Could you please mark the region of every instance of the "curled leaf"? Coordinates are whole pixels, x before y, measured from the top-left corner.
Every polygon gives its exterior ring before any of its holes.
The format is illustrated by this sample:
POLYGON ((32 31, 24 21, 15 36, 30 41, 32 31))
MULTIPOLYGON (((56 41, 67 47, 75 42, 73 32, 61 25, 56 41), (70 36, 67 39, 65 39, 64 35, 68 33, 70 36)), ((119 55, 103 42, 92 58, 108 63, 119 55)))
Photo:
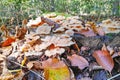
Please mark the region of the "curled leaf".
POLYGON ((89 65, 88 61, 84 58, 81 56, 79 56, 75 54, 71 55, 73 56, 68 56, 68 58, 71 62, 72 66, 78 66, 79 69, 83 69, 89 65))

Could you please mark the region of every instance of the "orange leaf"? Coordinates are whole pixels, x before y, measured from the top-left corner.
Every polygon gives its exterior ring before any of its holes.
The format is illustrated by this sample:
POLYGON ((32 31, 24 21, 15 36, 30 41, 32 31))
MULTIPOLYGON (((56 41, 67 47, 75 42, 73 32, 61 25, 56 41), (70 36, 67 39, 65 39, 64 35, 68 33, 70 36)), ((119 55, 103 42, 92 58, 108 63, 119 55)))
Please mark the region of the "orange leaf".
POLYGON ((72 66, 77 66, 81 69, 83 69, 89 65, 88 61, 84 58, 81 56, 79 56, 75 54, 71 55, 73 56, 68 56, 68 58, 71 62, 72 66))
POLYGON ((99 65, 103 66, 102 67, 110 72, 111 72, 114 66, 114 64, 113 60, 111 56, 107 50, 96 50, 95 52, 94 50, 93 57, 95 58, 99 65))
POLYGON ((8 38, 2 43, 2 47, 10 46, 13 41, 14 43, 16 39, 14 37, 10 37, 8 38))

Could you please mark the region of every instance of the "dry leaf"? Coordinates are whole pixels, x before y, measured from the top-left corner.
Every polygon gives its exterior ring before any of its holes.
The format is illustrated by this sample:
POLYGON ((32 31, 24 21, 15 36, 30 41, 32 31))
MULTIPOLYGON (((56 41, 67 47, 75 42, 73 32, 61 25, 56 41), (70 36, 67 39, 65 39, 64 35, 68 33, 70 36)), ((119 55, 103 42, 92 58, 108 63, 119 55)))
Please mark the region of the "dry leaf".
POLYGON ((10 36, 9 32, 6 26, 6 25, 3 24, 0 28, 2 32, 3 30, 4 34, 4 35, 6 38, 10 36))
POLYGON ((114 63, 112 58, 108 51, 104 50, 96 50, 95 52, 94 50, 93 57, 95 58, 99 65, 103 66, 102 67, 110 72, 111 72, 114 66, 114 63))
POLYGON ((68 56, 68 58, 71 62, 72 66, 78 66, 80 68, 78 69, 83 69, 88 66, 89 66, 89 64, 87 60, 81 56, 79 56, 75 54, 71 55, 73 56, 68 56))
POLYGON ((16 39, 14 37, 10 37, 8 38, 2 43, 2 47, 10 46, 13 42, 15 42, 16 39))
POLYGON ((22 28, 18 28, 18 26, 16 26, 16 35, 15 33, 16 37, 16 38, 21 39, 23 39, 24 38, 27 31, 27 29, 23 27, 22 28))

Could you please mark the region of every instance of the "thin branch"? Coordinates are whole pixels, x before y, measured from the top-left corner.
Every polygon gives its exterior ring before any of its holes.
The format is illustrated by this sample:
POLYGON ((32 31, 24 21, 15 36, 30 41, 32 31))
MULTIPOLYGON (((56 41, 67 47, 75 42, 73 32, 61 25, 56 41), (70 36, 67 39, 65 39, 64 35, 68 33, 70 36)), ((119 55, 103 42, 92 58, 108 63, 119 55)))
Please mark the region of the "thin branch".
POLYGON ((111 80, 119 76, 120 76, 120 72, 119 74, 115 75, 108 79, 106 80, 111 80))

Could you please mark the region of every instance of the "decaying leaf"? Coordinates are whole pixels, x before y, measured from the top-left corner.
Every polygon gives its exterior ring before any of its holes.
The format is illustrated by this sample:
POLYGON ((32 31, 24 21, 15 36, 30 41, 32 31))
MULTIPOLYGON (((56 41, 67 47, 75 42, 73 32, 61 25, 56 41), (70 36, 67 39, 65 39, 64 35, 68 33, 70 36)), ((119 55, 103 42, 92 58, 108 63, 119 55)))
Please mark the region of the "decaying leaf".
POLYGON ((93 56, 95 58, 99 65, 103 66, 102 67, 110 72, 111 72, 114 66, 114 63, 112 58, 109 52, 105 49, 101 50, 98 50, 94 51, 93 56))
POLYGON ((89 66, 89 64, 87 60, 81 56, 79 56, 75 54, 71 55, 73 56, 68 56, 68 58, 71 62, 72 66, 78 66, 80 70, 81 69, 82 70, 83 69, 88 66, 89 66))

